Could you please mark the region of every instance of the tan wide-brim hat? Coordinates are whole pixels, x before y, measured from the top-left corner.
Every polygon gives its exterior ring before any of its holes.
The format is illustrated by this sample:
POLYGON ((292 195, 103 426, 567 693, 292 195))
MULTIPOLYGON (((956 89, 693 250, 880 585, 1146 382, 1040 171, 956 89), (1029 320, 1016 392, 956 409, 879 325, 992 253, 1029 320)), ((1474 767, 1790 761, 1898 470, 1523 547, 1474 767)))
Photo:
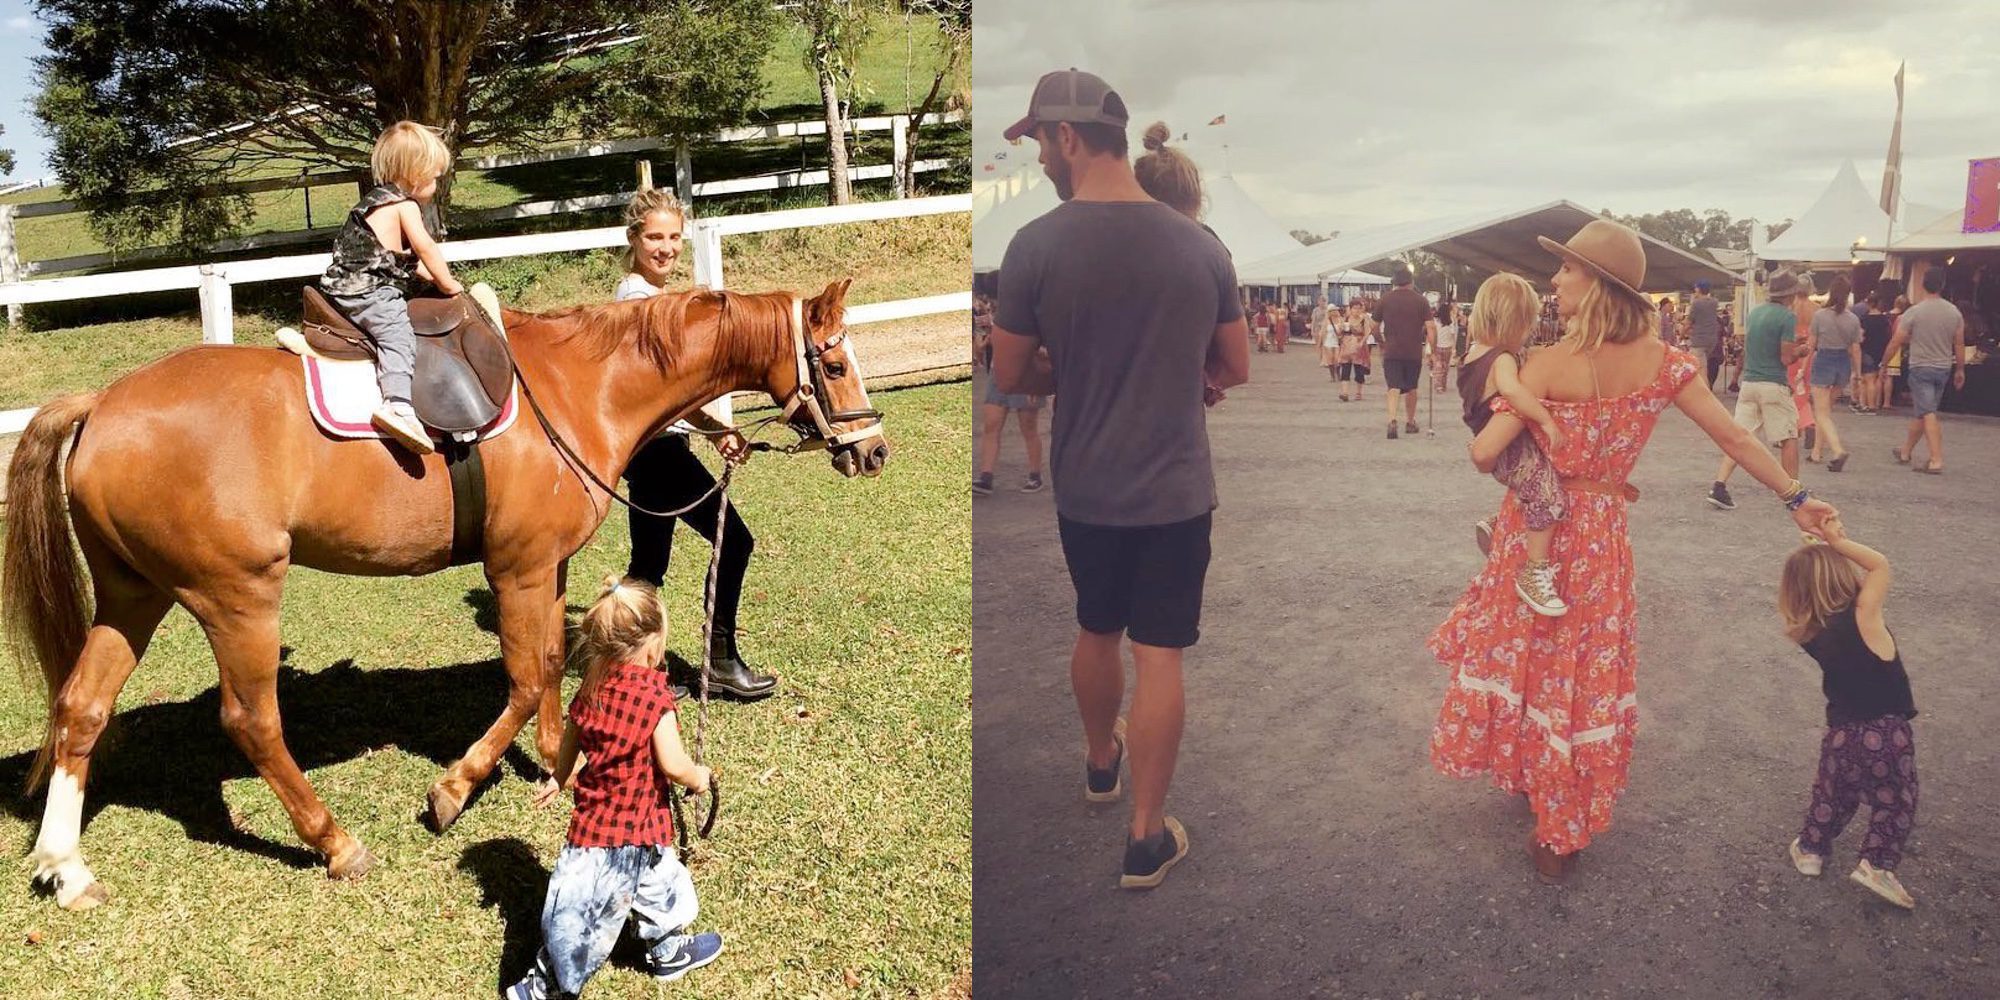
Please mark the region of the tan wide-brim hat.
POLYGON ((1599 219, 1586 224, 1564 245, 1545 237, 1537 237, 1544 248, 1591 271, 1603 280, 1650 307, 1654 303, 1638 290, 1643 284, 1647 266, 1645 251, 1639 235, 1629 228, 1609 220, 1599 219))

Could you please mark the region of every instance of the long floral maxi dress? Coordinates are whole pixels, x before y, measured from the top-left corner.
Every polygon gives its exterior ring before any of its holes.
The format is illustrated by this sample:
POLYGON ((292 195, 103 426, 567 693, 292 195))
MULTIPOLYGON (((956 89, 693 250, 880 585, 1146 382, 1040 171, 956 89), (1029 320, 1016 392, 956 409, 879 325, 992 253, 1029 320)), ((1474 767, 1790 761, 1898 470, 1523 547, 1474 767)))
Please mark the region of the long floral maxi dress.
MULTIPOLYGON (((1430 650, 1453 672, 1431 743, 1432 766, 1444 774, 1468 778, 1490 771, 1494 784, 1506 792, 1526 794, 1536 816, 1536 839, 1561 853, 1579 850, 1610 825, 1613 806, 1625 786, 1636 725, 1637 610, 1625 495, 1571 488, 1569 519, 1556 527, 1550 551, 1569 610, 1561 619, 1538 616, 1518 597, 1514 580, 1526 557, 1523 515, 1511 491, 1502 503, 1487 564, 1428 642, 1430 650)), ((1661 413, 1698 370, 1693 355, 1669 346, 1658 377, 1635 393, 1580 402, 1543 401, 1566 436, 1562 447, 1548 454, 1563 478, 1624 485, 1661 413)), ((1512 411, 1502 397, 1493 401, 1496 412, 1512 411)), ((1546 451, 1539 429, 1529 428, 1546 451)))

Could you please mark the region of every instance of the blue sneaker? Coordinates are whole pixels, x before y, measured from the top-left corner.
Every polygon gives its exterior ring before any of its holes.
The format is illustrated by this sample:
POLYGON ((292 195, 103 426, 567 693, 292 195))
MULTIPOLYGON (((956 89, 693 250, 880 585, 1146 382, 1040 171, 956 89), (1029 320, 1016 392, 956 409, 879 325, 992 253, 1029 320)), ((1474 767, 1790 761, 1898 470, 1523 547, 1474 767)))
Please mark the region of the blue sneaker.
POLYGON ((722 937, 716 932, 704 932, 687 938, 678 950, 665 958, 649 958, 646 963, 647 971, 659 982, 673 981, 696 969, 703 967, 715 961, 723 951, 722 937))
POLYGON ((508 989, 504 995, 505 1000, 553 1000, 554 994, 545 988, 542 978, 537 971, 531 970, 528 975, 508 989))

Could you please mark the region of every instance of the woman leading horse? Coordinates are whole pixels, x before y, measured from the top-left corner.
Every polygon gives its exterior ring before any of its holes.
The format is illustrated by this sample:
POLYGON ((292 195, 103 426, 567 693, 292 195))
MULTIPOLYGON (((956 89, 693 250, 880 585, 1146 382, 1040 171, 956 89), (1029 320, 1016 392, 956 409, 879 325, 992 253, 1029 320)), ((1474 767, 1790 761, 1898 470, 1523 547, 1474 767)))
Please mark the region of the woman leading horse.
MULTIPOLYGON (((181 603, 204 629, 219 664, 222 726, 276 793, 301 838, 326 858, 332 877, 357 877, 373 863, 367 849, 335 821, 285 746, 277 697, 280 604, 286 571, 295 565, 357 575, 422 575, 447 567, 453 501, 442 456, 416 457, 383 440, 335 441, 312 425, 297 357, 265 347, 203 346, 170 354, 98 392, 64 397, 41 408, 20 439, 10 467, 2 603, 10 636, 40 667, 50 698, 49 730, 29 783, 50 777, 45 815, 33 854, 37 878, 52 881, 60 905, 86 909, 107 896, 78 849, 90 757, 122 689, 168 608, 181 603), (88 601, 71 534, 90 570, 88 601)), ((766 391, 784 407, 780 418, 826 447, 842 475, 878 474, 889 454, 843 331, 846 281, 813 296, 697 292, 548 314, 504 313, 523 394, 536 414, 482 444, 487 503, 482 543, 486 576, 497 600, 509 699, 499 719, 429 788, 427 819, 438 831, 447 828, 530 716, 540 713, 536 744, 545 765, 553 763, 560 736, 565 561, 585 543, 611 509, 607 490, 644 442, 703 402, 733 390, 766 391)))

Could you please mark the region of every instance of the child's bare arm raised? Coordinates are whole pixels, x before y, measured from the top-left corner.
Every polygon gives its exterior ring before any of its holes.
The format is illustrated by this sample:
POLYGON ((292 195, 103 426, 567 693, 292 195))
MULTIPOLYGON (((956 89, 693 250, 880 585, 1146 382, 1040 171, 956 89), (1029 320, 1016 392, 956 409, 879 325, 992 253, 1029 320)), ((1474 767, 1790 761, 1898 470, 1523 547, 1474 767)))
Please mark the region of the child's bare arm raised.
POLYGON ((1892 580, 1891 566, 1883 554, 1847 536, 1839 519, 1836 515, 1822 522, 1820 534, 1835 551, 1862 569, 1865 574, 1862 586, 1855 599, 1856 625, 1865 642, 1880 655, 1883 649, 1890 651, 1884 658, 1894 657, 1894 645, 1885 626, 1883 611, 1892 580))
POLYGON ((1521 381, 1519 365, 1513 355, 1502 352, 1495 360, 1492 370, 1495 388, 1525 420, 1541 428, 1553 448, 1560 447, 1563 436, 1556 422, 1534 393, 1521 381))
POLYGON ((695 763, 687 754, 680 738, 677 721, 677 713, 667 711, 654 731, 653 742, 656 760, 662 772, 672 781, 698 794, 708 789, 712 771, 706 766, 695 763))

